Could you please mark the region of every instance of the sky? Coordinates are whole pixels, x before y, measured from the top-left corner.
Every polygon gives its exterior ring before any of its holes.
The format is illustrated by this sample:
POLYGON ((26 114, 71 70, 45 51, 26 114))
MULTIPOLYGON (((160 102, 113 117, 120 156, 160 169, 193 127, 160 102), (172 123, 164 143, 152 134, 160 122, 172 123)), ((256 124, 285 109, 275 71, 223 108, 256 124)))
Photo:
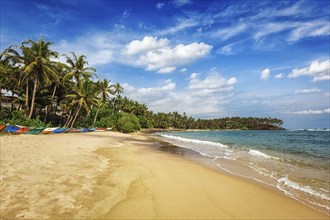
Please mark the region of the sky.
POLYGON ((0 46, 2 51, 11 45, 19 45, 23 40, 31 39, 35 41, 44 36, 46 41, 54 42, 52 49, 62 54, 74 52, 78 55, 85 55, 90 66, 97 68, 97 74, 100 79, 107 78, 113 83, 118 82, 124 87, 124 95, 145 104, 154 112, 168 112, 177 111, 198 118, 218 118, 235 116, 246 117, 274 117, 282 119, 286 128, 329 128, 330 102, 329 82, 330 78, 330 39, 330 4, 328 0, 289 1, 187 0, 144 0, 12 0, 1 0, 0 46))

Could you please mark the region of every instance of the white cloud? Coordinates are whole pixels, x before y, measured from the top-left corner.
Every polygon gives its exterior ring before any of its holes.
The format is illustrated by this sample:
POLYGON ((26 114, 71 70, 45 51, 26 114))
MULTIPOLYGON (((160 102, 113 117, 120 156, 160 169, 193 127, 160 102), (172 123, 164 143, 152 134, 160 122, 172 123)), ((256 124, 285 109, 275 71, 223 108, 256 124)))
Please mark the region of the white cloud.
POLYGON ((156 4, 156 8, 160 10, 161 9, 164 7, 165 3, 160 2, 156 4))
POLYGON ((222 47, 219 51, 220 54, 228 55, 232 55, 233 54, 232 49, 232 44, 228 44, 228 45, 222 47))
POLYGON ((148 51, 157 49, 162 48, 169 45, 169 41, 167 38, 163 38, 159 39, 156 37, 149 36, 145 36, 142 41, 138 40, 134 40, 132 41, 127 45, 125 47, 122 52, 127 55, 133 55, 139 53, 146 52, 148 51))
POLYGON ((158 32, 159 35, 163 35, 174 34, 180 31, 184 30, 188 28, 194 27, 199 25, 199 22, 196 20, 192 18, 187 19, 185 18, 183 19, 178 19, 177 24, 175 26, 167 28, 158 32))
POLYGON ((189 115, 198 116, 209 114, 220 115, 224 115, 223 109, 223 104, 230 102, 233 95, 234 86, 237 82, 235 77, 228 79, 226 79, 213 69, 203 78, 201 78, 200 74, 192 73, 186 83, 189 85, 183 89, 177 88, 175 82, 168 80, 159 86, 148 88, 136 88, 127 84, 123 84, 125 93, 128 97, 143 103, 146 103, 151 110, 157 112, 170 112, 174 111, 185 112, 189 115), (211 86, 209 82, 212 82, 211 86))
POLYGON ((174 71, 175 69, 176 71, 176 67, 171 66, 169 67, 162 68, 157 71, 157 73, 170 73, 174 71))
POLYGON ((184 68, 180 69, 180 72, 186 72, 187 70, 187 68, 184 68))
POLYGON ((276 79, 281 79, 286 75, 283 73, 281 73, 274 76, 276 79))
POLYGON ((237 78, 233 77, 227 80, 224 77, 214 70, 208 75, 208 76, 203 79, 200 79, 198 74, 195 73, 191 74, 188 88, 194 93, 199 93, 208 94, 218 92, 229 92, 233 91, 234 87, 234 86, 237 82, 237 78))
POLYGON ((311 22, 299 23, 295 29, 291 32, 289 37, 289 41, 296 41, 302 38, 309 37, 323 36, 328 35, 330 34, 330 30, 329 25, 330 27, 330 22, 328 21, 313 21, 311 22))
POLYGON ((313 93, 317 93, 321 92, 321 90, 316 88, 312 88, 314 89, 309 89, 295 90, 294 93, 296 94, 300 94, 313 93))
POLYGON ((176 7, 180 7, 184 5, 192 3, 191 0, 173 0, 173 3, 176 7))
POLYGON ((249 26, 245 23, 241 23, 237 25, 232 27, 226 28, 221 29, 212 33, 212 36, 215 37, 220 38, 222 40, 226 40, 239 34, 245 31, 249 26))
POLYGON ((320 110, 305 110, 301 111, 289 112, 292 114, 307 115, 319 114, 328 113, 330 112, 330 108, 326 108, 328 109, 320 110))
POLYGON ((330 80, 330 59, 322 61, 316 61, 312 62, 310 66, 308 67, 303 68, 299 69, 297 68, 293 69, 291 73, 287 76, 290 78, 295 78, 301 76, 309 76, 313 77, 313 81, 315 82, 317 81, 330 80))
POLYGON ((270 70, 267 68, 263 70, 261 74, 260 80, 265 80, 269 78, 270 76, 270 70))
POLYGON ((213 47, 203 42, 199 43, 193 43, 185 45, 183 44, 179 44, 174 47, 169 46, 169 40, 165 39, 159 39, 155 37, 144 37, 143 41, 135 40, 126 45, 122 55, 126 56, 123 62, 127 62, 129 64, 137 66, 142 67, 149 71, 155 71, 159 73, 169 73, 175 70, 178 66, 194 62, 194 61, 207 55, 213 47))

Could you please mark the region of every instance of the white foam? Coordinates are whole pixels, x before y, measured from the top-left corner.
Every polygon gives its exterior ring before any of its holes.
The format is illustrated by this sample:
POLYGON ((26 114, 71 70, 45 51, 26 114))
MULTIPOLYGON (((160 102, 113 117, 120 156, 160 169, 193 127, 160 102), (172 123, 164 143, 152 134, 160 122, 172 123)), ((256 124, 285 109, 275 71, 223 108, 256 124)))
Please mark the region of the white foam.
POLYGON ((159 133, 157 134, 163 137, 176 140, 184 142, 194 143, 198 144, 202 144, 215 146, 223 148, 227 148, 227 146, 223 144, 215 142, 209 141, 204 141, 196 139, 191 139, 179 137, 170 135, 162 134, 159 133))
POLYGON ((286 177, 281 178, 277 180, 278 184, 277 183, 277 188, 279 188, 281 190, 286 192, 287 194, 287 191, 283 189, 280 185, 281 183, 284 184, 289 187, 299 191, 307 193, 311 195, 316 196, 322 199, 330 201, 330 197, 327 196, 310 188, 309 186, 300 186, 299 184, 292 181, 288 179, 287 175, 286 177))
POLYGON ((249 150, 248 154, 249 153, 251 155, 264 158, 272 158, 272 157, 266 154, 256 150, 249 150))

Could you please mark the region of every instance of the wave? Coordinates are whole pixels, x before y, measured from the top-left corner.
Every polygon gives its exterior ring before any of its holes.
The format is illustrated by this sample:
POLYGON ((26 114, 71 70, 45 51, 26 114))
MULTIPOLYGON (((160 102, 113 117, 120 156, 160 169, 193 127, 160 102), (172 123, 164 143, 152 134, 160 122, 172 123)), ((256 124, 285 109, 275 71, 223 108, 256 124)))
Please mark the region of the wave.
POLYGON ((272 157, 266 154, 256 150, 250 150, 247 152, 251 155, 264 158, 270 158, 268 159, 272 158, 272 157))
POLYGON ((163 137, 176 140, 184 142, 200 144, 210 145, 219 147, 223 148, 227 148, 228 146, 225 145, 220 143, 209 141, 205 141, 197 139, 191 139, 179 137, 170 135, 157 133, 159 135, 163 137))
POLYGON ((292 129, 288 131, 330 131, 330 128, 316 128, 310 129, 311 128, 307 129, 292 129))
POLYGON ((288 176, 281 178, 277 180, 278 184, 277 183, 277 188, 285 192, 285 193, 289 193, 281 187, 281 184, 285 185, 293 189, 309 194, 313 196, 315 196, 321 198, 321 199, 330 201, 330 197, 327 196, 322 193, 316 191, 312 189, 308 186, 302 186, 297 183, 292 181, 288 179, 288 176))

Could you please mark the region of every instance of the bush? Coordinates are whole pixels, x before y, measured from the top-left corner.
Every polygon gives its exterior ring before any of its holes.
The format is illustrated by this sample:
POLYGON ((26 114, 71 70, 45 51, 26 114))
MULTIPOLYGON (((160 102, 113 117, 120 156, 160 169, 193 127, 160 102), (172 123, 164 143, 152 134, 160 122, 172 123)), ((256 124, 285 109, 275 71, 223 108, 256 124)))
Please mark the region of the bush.
POLYGON ((112 117, 104 117, 99 120, 95 122, 95 126, 97 127, 108 128, 113 127, 115 123, 114 122, 114 118, 112 117))
MULTIPOLYGON (((18 125, 34 127, 42 127, 46 126, 39 118, 39 116, 38 116, 34 119, 27 119, 29 118, 25 116, 24 111, 14 111, 13 110, 11 119, 5 121, 8 123, 12 125, 18 125)), ((51 125, 46 125, 49 126, 51 125)))
POLYGON ((117 118, 118 118, 116 122, 116 130, 126 133, 128 133, 140 130, 140 124, 138 119, 135 115, 122 112, 116 114, 117 118))

